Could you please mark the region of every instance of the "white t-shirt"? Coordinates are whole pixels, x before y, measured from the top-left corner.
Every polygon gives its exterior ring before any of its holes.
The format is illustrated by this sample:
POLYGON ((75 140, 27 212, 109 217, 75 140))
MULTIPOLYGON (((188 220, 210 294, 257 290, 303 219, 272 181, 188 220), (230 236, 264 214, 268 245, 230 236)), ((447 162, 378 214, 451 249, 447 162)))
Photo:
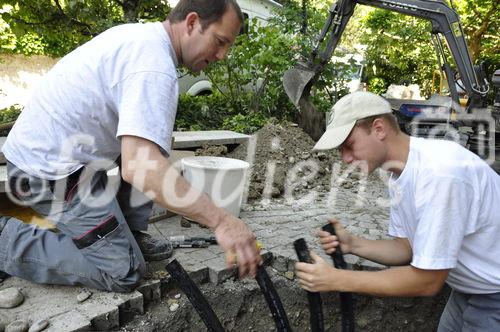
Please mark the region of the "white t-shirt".
POLYGON ((432 140, 410 137, 410 150, 407 163, 399 178, 390 180, 389 189, 392 201, 389 231, 390 235, 409 239, 413 253, 411 265, 417 268, 429 270, 442 269, 451 269, 446 282, 453 288, 463 293, 476 294, 500 292, 500 177, 481 159, 458 144, 443 140, 432 140))
POLYGON ((143 24, 127 24, 114 27, 104 32, 62 58, 47 74, 16 122, 3 147, 3 151, 7 159, 28 174, 50 180, 62 178, 86 165, 91 165, 99 161, 113 162, 119 157, 121 148, 120 136, 131 135, 147 139, 155 143, 165 152, 169 152, 178 99, 177 59, 168 35, 162 24, 158 22, 143 24))

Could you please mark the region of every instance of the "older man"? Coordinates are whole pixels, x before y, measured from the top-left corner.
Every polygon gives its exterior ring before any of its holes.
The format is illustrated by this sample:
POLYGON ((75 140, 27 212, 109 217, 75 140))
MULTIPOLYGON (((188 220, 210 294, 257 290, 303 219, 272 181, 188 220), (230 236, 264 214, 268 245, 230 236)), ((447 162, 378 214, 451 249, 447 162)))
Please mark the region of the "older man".
POLYGON ((153 200, 169 209, 214 229, 219 244, 228 254, 230 265, 237 259, 241 274, 254 273, 261 259, 256 248, 254 235, 244 223, 214 205, 210 198, 191 187, 172 166, 168 158, 178 98, 177 66, 182 65, 195 72, 203 69, 211 63, 224 58, 239 32, 243 17, 236 0, 181 0, 164 22, 122 25, 109 29, 64 57, 46 76, 12 129, 3 148, 7 163, 12 198, 27 204, 54 224, 58 232, 39 229, 7 216, 0 218, 0 269, 9 274, 41 283, 60 284, 81 284, 96 288, 117 291, 129 291, 137 285, 145 268, 144 258, 151 260, 168 258, 172 253, 171 245, 164 241, 155 240, 145 233, 153 200), (105 172, 116 162, 121 165, 122 182, 118 191, 114 190, 105 172))
POLYGON ((440 322, 438 331, 497 331, 500 327, 500 230, 500 177, 480 158, 456 143, 449 141, 410 137, 401 132, 388 102, 381 97, 367 92, 355 92, 340 99, 334 107, 333 120, 314 148, 321 150, 339 148, 344 163, 359 165, 364 172, 370 173, 379 167, 390 172, 389 189, 392 204, 390 216, 389 234, 395 238, 388 240, 370 240, 348 233, 337 220, 332 220, 338 236, 333 236, 326 232, 319 232, 320 241, 326 253, 332 253, 339 244, 343 252, 353 254, 383 264, 397 267, 375 272, 336 270, 313 252, 314 264, 296 263, 297 275, 303 288, 310 291, 340 291, 364 293, 376 296, 431 296, 437 293, 446 282, 453 290, 440 322))

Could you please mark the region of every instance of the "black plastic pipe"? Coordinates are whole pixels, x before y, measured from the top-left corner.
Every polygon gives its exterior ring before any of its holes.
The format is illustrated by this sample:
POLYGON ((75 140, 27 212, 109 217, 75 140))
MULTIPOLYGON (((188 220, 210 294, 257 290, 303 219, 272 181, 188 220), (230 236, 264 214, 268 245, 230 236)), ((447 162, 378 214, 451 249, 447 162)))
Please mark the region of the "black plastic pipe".
MULTIPOLYGON (((354 301, 351 292, 339 292, 341 310, 342 320, 341 327, 342 325, 342 332, 353 332, 355 324, 354 319, 354 301)), ((342 269, 347 269, 347 265, 344 259, 340 246, 337 246, 336 250, 330 255, 334 264, 335 268, 342 269)), ((328 232, 333 235, 336 235, 335 229, 330 222, 322 227, 323 230, 328 232)))
POLYGON ((292 332, 288 319, 280 298, 264 266, 262 265, 258 267, 256 275, 256 280, 264 296, 272 314, 278 332, 292 332))
MULTIPOLYGON (((322 301, 319 293, 315 292, 311 292, 307 291, 308 303, 309 301, 310 320, 311 328, 312 332, 324 332, 324 321, 322 307, 322 301)), ((300 262, 311 263, 313 262, 310 255, 305 239, 301 238, 294 241, 294 247, 300 262)))
POLYGON ((209 304, 199 289, 178 261, 174 259, 166 267, 166 268, 178 286, 186 295, 204 323, 208 331, 213 332, 225 332, 218 318, 209 304))

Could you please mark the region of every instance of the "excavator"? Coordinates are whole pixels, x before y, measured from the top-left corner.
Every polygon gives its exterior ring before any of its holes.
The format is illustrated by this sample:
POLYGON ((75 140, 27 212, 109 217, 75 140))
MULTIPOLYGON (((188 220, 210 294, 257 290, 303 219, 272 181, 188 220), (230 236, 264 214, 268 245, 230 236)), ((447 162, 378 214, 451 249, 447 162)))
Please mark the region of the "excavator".
POLYGON ((388 99, 403 131, 411 135, 452 139, 462 144, 489 162, 496 171, 500 172, 500 100, 500 70, 496 70, 491 81, 496 91, 494 107, 487 106, 487 96, 490 90, 490 85, 486 79, 485 71, 482 66, 474 66, 468 51, 459 17, 451 2, 449 6, 445 0, 338 0, 329 8, 329 15, 320 33, 309 58, 297 62, 295 66, 284 73, 283 84, 285 91, 292 102, 302 112, 310 112, 316 108, 309 100, 311 89, 329 61, 342 36, 344 30, 358 4, 384 9, 428 20, 432 26, 431 37, 438 56, 438 62, 449 83, 449 96, 432 98, 424 101, 395 99, 388 99), (455 64, 457 72, 455 73, 447 59, 445 48, 446 44, 455 64), (460 96, 455 82, 467 96, 465 107, 460 104, 460 96))

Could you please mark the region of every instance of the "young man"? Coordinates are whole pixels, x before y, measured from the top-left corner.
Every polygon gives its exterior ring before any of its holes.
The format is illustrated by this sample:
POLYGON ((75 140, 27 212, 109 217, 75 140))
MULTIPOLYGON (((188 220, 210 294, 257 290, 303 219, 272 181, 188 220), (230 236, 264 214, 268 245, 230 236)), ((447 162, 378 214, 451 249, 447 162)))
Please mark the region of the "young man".
POLYGON ((339 244, 343 252, 353 254, 383 264, 397 267, 375 272, 336 270, 313 252, 314 264, 296 263, 297 275, 303 288, 310 291, 341 291, 362 293, 377 296, 431 296, 439 292, 445 282, 451 286, 452 293, 440 320, 439 331, 497 331, 500 327, 500 188, 500 177, 481 159, 458 144, 448 141, 410 137, 401 132, 391 110, 389 103, 379 96, 366 92, 355 92, 340 99, 334 107, 333 120, 314 148, 321 150, 339 148, 344 162, 349 164, 356 163, 368 174, 380 167, 390 172, 389 189, 391 200, 389 233, 395 239, 373 241, 349 234, 337 220, 331 220, 338 236, 333 236, 326 232, 319 231, 320 242, 326 253, 333 253, 339 244))
POLYGON ((47 75, 11 131, 3 149, 8 162, 8 176, 13 198, 30 206, 56 226, 58 233, 27 225, 7 216, 0 218, 0 270, 9 274, 41 283, 58 284, 81 284, 96 288, 122 292, 129 291, 137 285, 145 268, 145 259, 164 259, 172 254, 171 244, 153 239, 145 232, 153 200, 169 209, 214 229, 218 244, 228 253, 228 265, 237 259, 241 276, 254 273, 261 260, 253 234, 243 222, 215 206, 209 197, 193 189, 172 166, 168 158, 178 98, 177 66, 182 65, 194 71, 200 71, 209 64, 224 58, 239 32, 243 17, 236 0, 181 0, 164 22, 122 25, 109 29, 64 57, 47 75), (117 191, 105 171, 116 164, 121 164, 121 184, 117 191))

